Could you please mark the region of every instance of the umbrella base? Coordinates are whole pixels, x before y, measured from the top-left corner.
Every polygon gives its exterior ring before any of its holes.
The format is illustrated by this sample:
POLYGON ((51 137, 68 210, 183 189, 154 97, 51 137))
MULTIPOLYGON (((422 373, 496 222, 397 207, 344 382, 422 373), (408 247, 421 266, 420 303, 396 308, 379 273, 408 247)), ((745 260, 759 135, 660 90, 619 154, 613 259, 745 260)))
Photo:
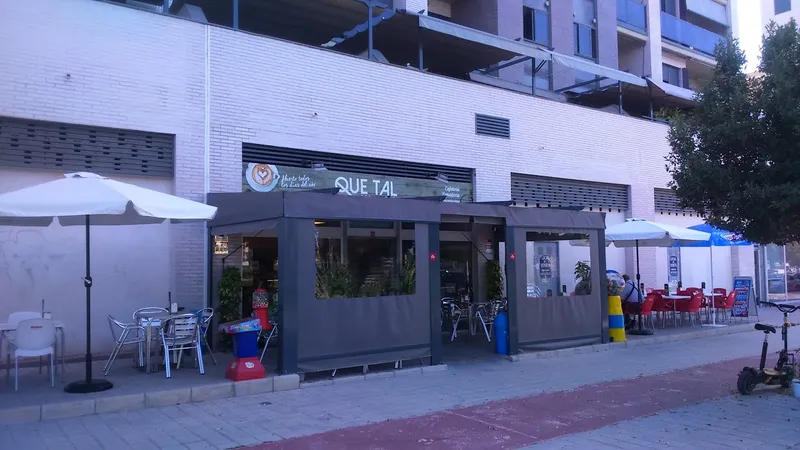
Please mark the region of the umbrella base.
POLYGON ((634 329, 626 331, 627 334, 632 335, 648 336, 654 334, 652 330, 644 329, 634 329))
POLYGON ((65 392, 70 393, 82 394, 89 393, 106 391, 112 388, 113 384, 107 380, 99 379, 93 379, 88 382, 86 380, 82 380, 69 383, 64 389, 65 392))

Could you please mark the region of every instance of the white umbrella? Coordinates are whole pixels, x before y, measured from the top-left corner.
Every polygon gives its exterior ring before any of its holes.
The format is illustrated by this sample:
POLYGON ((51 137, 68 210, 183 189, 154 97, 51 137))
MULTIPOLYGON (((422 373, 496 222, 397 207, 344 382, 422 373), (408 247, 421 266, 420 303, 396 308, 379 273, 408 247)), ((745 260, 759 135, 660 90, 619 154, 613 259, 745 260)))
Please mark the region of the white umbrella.
MULTIPOLYGON (((606 240, 611 242, 617 247, 636 247, 637 278, 637 289, 641 286, 639 256, 639 247, 669 247, 675 244, 688 244, 710 240, 710 234, 704 232, 633 218, 627 220, 623 223, 608 227, 605 232, 606 240)), ((639 329, 631 331, 631 334, 651 334, 642 328, 641 316, 639 319, 639 329)))
POLYGON ((128 225, 161 223, 167 220, 179 222, 205 221, 214 218, 217 208, 212 206, 109 179, 92 173, 79 172, 66 174, 64 178, 0 195, 0 225, 23 226, 49 226, 56 217, 62 226, 84 225, 86 229, 86 274, 84 280, 86 292, 86 379, 68 384, 64 390, 71 393, 83 393, 103 391, 111 388, 112 384, 106 380, 93 380, 91 362, 91 295, 92 279, 90 273, 90 225, 128 225))

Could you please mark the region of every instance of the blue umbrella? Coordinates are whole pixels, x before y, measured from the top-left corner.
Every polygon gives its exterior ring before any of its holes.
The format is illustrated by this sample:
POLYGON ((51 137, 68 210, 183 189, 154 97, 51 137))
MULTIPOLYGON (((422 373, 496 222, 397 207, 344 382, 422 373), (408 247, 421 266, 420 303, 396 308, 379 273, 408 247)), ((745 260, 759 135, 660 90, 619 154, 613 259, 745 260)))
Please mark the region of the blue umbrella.
POLYGON ((725 230, 720 229, 704 223, 687 228, 694 230, 709 233, 711 237, 708 241, 684 244, 680 247, 708 247, 719 246, 723 247, 728 246, 748 246, 753 244, 746 240, 741 235, 725 230))
MULTIPOLYGON (((710 260, 711 264, 711 287, 712 293, 714 288, 713 269, 713 254, 712 247, 748 246, 753 244, 746 240, 739 234, 717 228, 705 223, 689 227, 688 229, 709 233, 710 237, 708 241, 704 241, 684 244, 678 246, 683 247, 708 247, 711 254, 710 260)), ((716 326, 715 318, 716 314, 713 297, 712 298, 712 315, 713 321, 711 326, 716 326)))

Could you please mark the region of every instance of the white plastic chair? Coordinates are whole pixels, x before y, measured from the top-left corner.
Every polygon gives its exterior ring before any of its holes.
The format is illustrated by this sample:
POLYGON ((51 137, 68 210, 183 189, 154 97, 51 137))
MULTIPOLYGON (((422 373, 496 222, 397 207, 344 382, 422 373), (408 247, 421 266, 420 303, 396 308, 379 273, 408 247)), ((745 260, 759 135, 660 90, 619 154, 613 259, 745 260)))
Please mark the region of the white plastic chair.
MULTIPOLYGON (((111 331, 112 337, 115 342, 115 347, 105 365, 102 372, 107 376, 121 349, 126 345, 136 345, 140 347, 145 340, 145 328, 137 324, 127 324, 119 321, 108 315, 107 317, 111 331), (117 333, 119 330, 119 336, 117 333)), ((138 353, 138 363, 140 367, 144 364, 141 352, 138 353)))
POLYGON ((19 373, 19 359, 25 357, 33 357, 50 356, 50 361, 49 372, 51 379, 51 387, 55 387, 54 354, 54 348, 56 335, 54 322, 52 320, 39 318, 37 319, 24 320, 17 325, 16 333, 12 342, 15 365, 15 391, 18 391, 19 373))
MULTIPOLYGON (((20 312, 15 312, 10 314, 7 323, 16 328, 22 321, 34 319, 41 319, 42 317, 40 312, 22 311, 20 312)), ((10 361, 13 350, 11 343, 14 337, 14 332, 7 332, 6 336, 9 340, 6 351, 6 365, 7 371, 6 376, 10 377, 10 361)), ((39 368, 41 374, 41 360, 40 362, 39 368)))
POLYGON ((166 369, 166 377, 171 378, 170 355, 171 352, 177 352, 176 365, 176 369, 180 369, 180 365, 184 350, 195 350, 195 366, 199 366, 200 373, 204 375, 204 367, 201 346, 199 337, 198 316, 194 314, 186 314, 179 316, 174 316, 164 321, 161 330, 161 338, 164 351, 164 357, 166 369))

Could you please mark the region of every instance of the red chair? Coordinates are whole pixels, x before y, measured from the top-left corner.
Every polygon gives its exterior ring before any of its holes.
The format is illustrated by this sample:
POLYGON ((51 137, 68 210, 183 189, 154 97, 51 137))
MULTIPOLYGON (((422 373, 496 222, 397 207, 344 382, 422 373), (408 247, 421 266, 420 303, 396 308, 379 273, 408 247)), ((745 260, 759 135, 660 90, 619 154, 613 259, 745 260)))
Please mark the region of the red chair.
POLYGON ((703 292, 698 290, 693 292, 689 301, 683 301, 676 303, 676 312, 681 313, 681 324, 682 322, 684 313, 688 314, 691 326, 694 326, 694 314, 698 316, 698 322, 700 318, 700 311, 701 305, 705 297, 703 292))
MULTIPOLYGON (((728 298, 730 294, 734 294, 734 290, 729 294, 727 294, 723 297, 714 296, 713 301, 713 305, 716 311, 717 319, 720 319, 720 313, 724 314, 728 308, 727 303, 728 305, 728 298)), ((724 289, 721 290, 725 291, 724 289)), ((717 291, 717 289, 714 290, 717 291)))
POLYGON ((723 298, 727 296, 727 290, 724 288, 714 288, 712 293, 721 294, 723 298))
POLYGON ((648 295, 648 298, 651 297, 655 300, 654 301, 651 311, 656 313, 656 317, 660 312, 662 315, 662 328, 666 327, 665 326, 666 320, 666 314, 673 312, 673 308, 672 303, 664 299, 662 294, 658 290, 653 293, 648 295))
POLYGON ((646 327, 647 319, 649 319, 651 324, 651 328, 655 331, 655 327, 652 314, 656 299, 661 296, 653 293, 648 294, 641 306, 641 312, 640 312, 643 322, 643 326, 646 327))
POLYGON ((729 322, 732 320, 732 310, 736 299, 737 291, 733 290, 728 293, 723 306, 723 313, 725 313, 729 322))

